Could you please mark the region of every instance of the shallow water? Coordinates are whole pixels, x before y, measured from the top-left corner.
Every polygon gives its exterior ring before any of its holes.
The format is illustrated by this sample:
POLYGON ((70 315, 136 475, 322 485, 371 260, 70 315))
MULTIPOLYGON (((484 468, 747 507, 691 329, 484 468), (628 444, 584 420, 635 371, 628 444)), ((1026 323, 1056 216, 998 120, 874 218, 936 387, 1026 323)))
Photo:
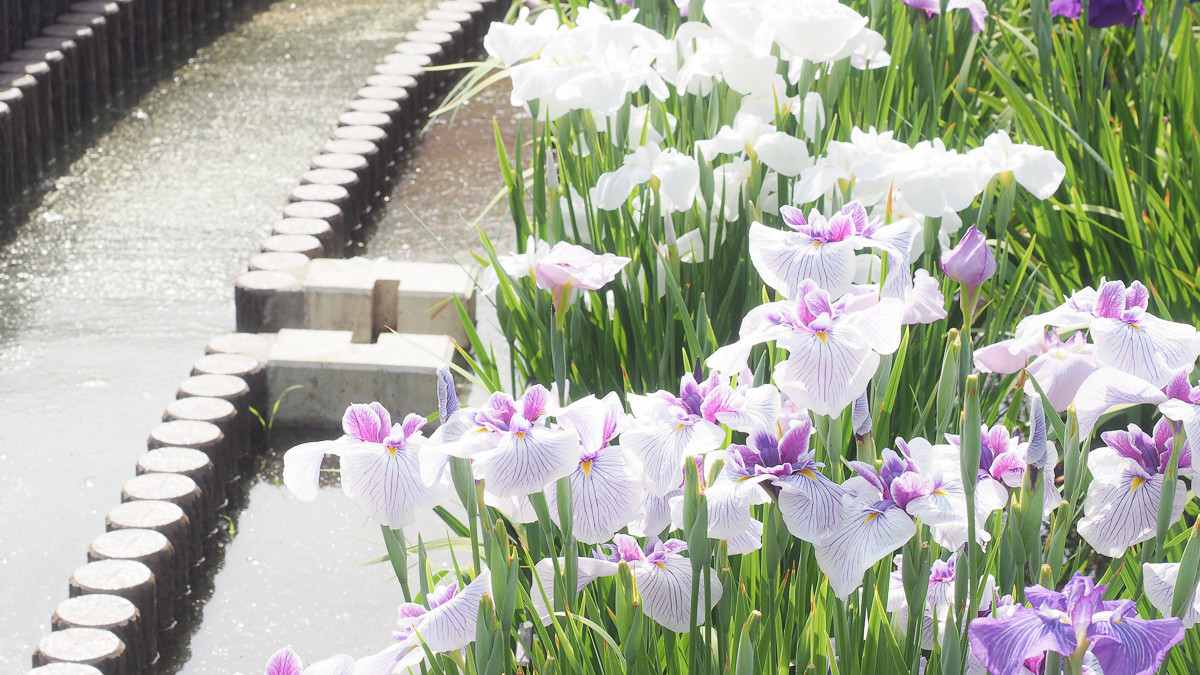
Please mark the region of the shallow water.
MULTIPOLYGON (((0 240, 0 459, 0 647, 0 672, 23 672, 58 603, 66 599, 69 574, 86 561, 87 542, 103 532, 105 512, 119 503, 121 484, 130 477, 150 431, 209 338, 233 328, 232 282, 279 214, 288 193, 348 99, 377 62, 427 6, 411 0, 298 0, 272 4, 205 48, 151 91, 75 162, 33 209, 28 220, 0 240)), ((331 499, 308 520, 284 509, 277 487, 259 485, 227 566, 262 532, 292 532, 283 528, 351 523, 354 506, 331 499)), ((361 541, 365 557, 314 531, 306 543, 315 559, 295 560, 289 587, 316 586, 305 573, 336 568, 341 579, 355 579, 342 564, 380 555, 361 541)), ((252 614, 237 617, 245 626, 268 620, 280 641, 287 643, 288 628, 315 619, 311 605, 298 604, 259 619, 252 614)), ((358 637, 364 630, 336 621, 334 609, 322 632, 358 637)), ((261 579, 254 584, 266 597, 285 597, 261 579)), ((385 574, 378 576, 353 582, 370 593, 385 574)), ((265 538, 246 555, 268 558, 265 538)), ((260 631, 243 642, 268 649, 260 631)), ((230 638, 221 645, 232 655, 240 646, 230 638)), ((237 665, 249 673, 262 665, 237 665)))

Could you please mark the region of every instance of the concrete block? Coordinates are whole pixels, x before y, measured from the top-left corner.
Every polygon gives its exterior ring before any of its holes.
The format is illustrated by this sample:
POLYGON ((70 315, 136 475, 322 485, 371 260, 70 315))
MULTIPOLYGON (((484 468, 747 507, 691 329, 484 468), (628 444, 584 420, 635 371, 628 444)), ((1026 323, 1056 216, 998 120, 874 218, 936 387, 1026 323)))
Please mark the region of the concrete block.
POLYGON ((271 400, 277 399, 288 386, 302 385, 285 398, 276 416, 276 424, 337 427, 348 404, 379 401, 399 419, 411 411, 426 415, 437 409, 436 372, 439 365, 451 360, 455 353, 453 345, 446 336, 383 333, 375 344, 354 343, 352 331, 320 331, 284 329, 279 332, 267 366, 268 389, 271 400))
POLYGON ((311 261, 302 284, 305 300, 306 327, 315 330, 350 330, 356 343, 372 342, 378 335, 395 330, 402 333, 447 335, 460 344, 467 345, 466 335, 453 302, 454 295, 458 294, 473 321, 475 306, 472 276, 457 265, 395 261, 360 257, 341 260, 319 259, 311 261))
POLYGON ((475 321, 475 306, 474 283, 468 271, 456 265, 414 262, 392 263, 399 283, 399 291, 396 330, 402 333, 422 333, 447 335, 466 348, 467 344, 466 335, 453 300, 456 294, 462 302, 471 320, 475 321))

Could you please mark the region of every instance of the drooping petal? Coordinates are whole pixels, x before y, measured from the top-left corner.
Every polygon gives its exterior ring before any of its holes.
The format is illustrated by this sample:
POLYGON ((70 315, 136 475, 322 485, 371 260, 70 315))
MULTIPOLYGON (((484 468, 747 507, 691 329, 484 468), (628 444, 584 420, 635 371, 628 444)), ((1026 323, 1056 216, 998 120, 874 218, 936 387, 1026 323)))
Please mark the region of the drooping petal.
POLYGON ((1014 353, 1010 349, 1015 340, 1005 340, 976 350, 973 355, 974 366, 981 372, 990 373, 1009 374, 1017 372, 1026 366, 1029 358, 1043 351, 1044 347, 1039 344, 1032 344, 1014 353))
POLYGON ((1135 323, 1127 323, 1121 319, 1100 318, 1092 321, 1090 333, 1095 346, 1096 361, 1101 366, 1113 367, 1148 382, 1157 388, 1163 388, 1180 368, 1194 364, 1200 352, 1200 334, 1191 326, 1162 320, 1144 313, 1135 323))
MULTIPOLYGON (((661 496, 657 495, 651 490, 644 490, 641 503, 636 516, 628 525, 628 530, 632 535, 642 537, 654 537, 659 535, 672 523, 670 500, 682 495, 682 491, 678 484, 676 488, 661 496)), ((682 471, 677 476, 682 483, 682 471)))
POLYGON ((846 316, 839 324, 839 328, 853 328, 867 347, 880 354, 891 354, 899 348, 902 336, 901 330, 905 308, 903 301, 895 298, 884 298, 870 308, 846 316))
MULTIPOLYGON (((1172 616, 1173 596, 1175 592, 1180 563, 1144 563, 1143 568, 1143 581, 1145 593, 1152 604, 1164 616, 1172 616)), ((1194 588, 1192 594, 1186 602, 1187 609, 1182 618, 1184 627, 1189 629, 1200 621, 1200 600, 1194 588)))
POLYGON ((304 670, 303 675, 351 675, 354 673, 355 661, 351 656, 342 654, 314 663, 304 670))
POLYGON ((343 490, 349 498, 375 521, 394 529, 398 529, 414 522, 419 511, 437 505, 443 490, 426 486, 422 479, 417 446, 405 446, 398 449, 365 445, 342 453, 341 464, 341 478, 343 490))
POLYGON ((679 487, 685 457, 692 455, 698 456, 716 449, 723 443, 725 436, 719 426, 702 420, 692 422, 664 423, 639 426, 623 434, 621 438, 622 445, 630 450, 642 464, 645 472, 645 484, 647 489, 659 496, 679 487))
MULTIPOLYGON (((534 565, 538 580, 530 589, 534 609, 545 626, 551 623, 551 608, 555 603, 554 560, 547 557, 534 565)), ((616 575, 618 571, 619 563, 585 557, 578 557, 577 562, 577 594, 597 578, 616 575)), ((557 561, 559 569, 563 569, 566 559, 559 557, 557 561)))
POLYGON ((290 648, 283 648, 274 653, 267 662, 265 669, 265 675, 301 675, 303 668, 303 664, 297 653, 290 648))
POLYGON ((476 467, 479 474, 485 481, 485 490, 502 497, 532 494, 540 491, 557 480, 568 475, 577 468, 580 455, 579 439, 574 431, 535 427, 526 432, 505 435, 495 450, 476 456, 476 467))
POLYGON ((646 182, 650 179, 651 173, 648 167, 636 164, 627 164, 613 171, 603 174, 599 177, 596 187, 592 189, 591 195, 593 204, 600 210, 615 210, 624 204, 636 186, 646 182))
MULTIPOLYGON (((668 555, 660 563, 642 562, 633 567, 638 590, 644 603, 643 607, 646 615, 667 629, 679 633, 689 632, 691 616, 691 601, 692 567, 690 560, 680 555, 668 555)), ((700 594, 695 618, 697 625, 703 624, 707 611, 720 600, 723 590, 716 571, 709 573, 711 583, 706 593, 702 580, 700 586, 700 594)))
POLYGON ((787 298, 796 298, 799 285, 806 279, 812 279, 833 298, 842 295, 851 285, 856 269, 854 244, 850 241, 818 242, 803 234, 784 232, 755 222, 751 226, 749 234, 749 248, 753 264, 765 283, 787 298))
POLYGON ((886 556, 892 553, 916 534, 915 522, 901 509, 894 506, 878 509, 865 502, 856 502, 849 506, 842 526, 819 546, 815 548, 816 559, 821 569, 829 578, 830 585, 837 597, 844 600, 853 591, 861 585, 865 571, 886 556))
POLYGON ((1183 640, 1185 632, 1183 624, 1179 618, 1147 620, 1126 616, 1112 621, 1095 621, 1088 630, 1088 638, 1092 641, 1091 650, 1104 673, 1118 673, 1132 675, 1151 675, 1157 671, 1171 648, 1183 640))
POLYGON ((781 404, 778 390, 772 385, 769 384, 749 389, 743 393, 735 391, 727 385, 719 386, 706 396, 702 408, 703 416, 707 419, 713 419, 737 431, 748 432, 756 428, 769 427, 778 415, 781 404))
POLYGON ((286 452, 284 458, 283 480, 286 487, 300 500, 307 501, 314 499, 319 489, 320 471, 323 460, 326 454, 340 455, 344 450, 359 446, 360 442, 348 437, 343 437, 339 440, 310 442, 296 446, 286 452))
POLYGON ((762 536, 764 529, 763 523, 757 520, 752 520, 749 528, 744 532, 726 540, 726 553, 729 555, 744 555, 762 548, 762 536))
MULTIPOLYGON (((1200 445, 1200 406, 1176 399, 1171 399, 1160 404, 1159 409, 1164 417, 1183 424, 1186 436, 1189 440, 1185 446, 1192 457, 1188 458, 1192 466, 1196 466, 1195 451, 1195 446, 1200 445)), ((1179 458, 1181 463, 1185 461, 1186 453, 1179 458)))
POLYGON ((789 134, 777 131, 772 133, 763 134, 754 142, 754 149, 761 161, 774 171, 784 176, 793 177, 799 174, 813 164, 805 142, 789 134))
POLYGON ((355 664, 353 674, 358 675, 393 675, 393 673, 402 673, 424 661, 425 653, 415 635, 405 640, 397 643, 377 654, 360 659, 355 664))
POLYGON ((1082 438, 1092 432, 1101 417, 1108 412, 1140 404, 1158 405, 1166 401, 1166 396, 1154 385, 1115 368, 1101 368, 1089 376, 1079 388, 1074 401, 1082 438))
POLYGON ((1077 645, 1073 627, 1059 618, 1044 618, 1039 612, 1021 607, 1006 619, 980 618, 972 621, 969 630, 969 639, 972 651, 987 670, 995 675, 1022 675, 1025 659, 1042 654, 1049 650, 1068 655, 1073 654, 1077 645))
MULTIPOLYGON (((609 446, 592 455, 587 455, 570 477, 573 511, 573 533, 575 538, 586 544, 599 544, 609 541, 617 531, 629 524, 636 516, 642 500, 642 484, 622 446, 609 446)), ((552 484, 545 490, 553 522, 558 523, 557 491, 552 484)))
POLYGON ((822 335, 797 332, 786 344, 791 356, 775 368, 775 380, 781 389, 795 404, 816 414, 836 416, 862 394, 878 367, 879 355, 860 343, 831 330, 822 335))
POLYGON ((789 531, 793 536, 816 545, 841 527, 844 517, 842 500, 846 493, 841 487, 814 469, 806 470, 776 479, 773 484, 780 488, 778 502, 781 515, 789 531))
POLYGON ((416 631, 429 649, 434 652, 450 652, 467 647, 475 638, 479 606, 485 594, 492 594, 490 570, 485 569, 469 584, 452 598, 432 609, 420 619, 416 626, 416 631))
POLYGON ((770 497, 758 486, 762 478, 738 475, 726 467, 712 484, 705 489, 708 517, 708 536, 713 539, 730 539, 746 532, 751 525, 750 505, 768 502, 770 497))
MULTIPOLYGON (((1027 371, 1031 378, 1035 380, 1057 412, 1065 411, 1086 379, 1096 370, 1095 360, 1089 351, 1084 353, 1046 354, 1037 357, 1029 366, 1027 371)), ((1025 395, 1029 397, 1035 395, 1036 391, 1030 381, 1025 383, 1025 395)))
MULTIPOLYGON (((1084 508, 1085 516, 1078 524, 1079 535, 1100 554, 1115 558, 1121 556, 1129 546, 1154 538, 1157 532, 1157 515, 1163 484, 1163 476, 1157 475, 1147 480, 1128 470, 1115 474, 1096 477, 1089 486, 1084 508)), ((1178 522, 1187 500, 1186 487, 1182 481, 1178 481, 1170 523, 1178 522)))

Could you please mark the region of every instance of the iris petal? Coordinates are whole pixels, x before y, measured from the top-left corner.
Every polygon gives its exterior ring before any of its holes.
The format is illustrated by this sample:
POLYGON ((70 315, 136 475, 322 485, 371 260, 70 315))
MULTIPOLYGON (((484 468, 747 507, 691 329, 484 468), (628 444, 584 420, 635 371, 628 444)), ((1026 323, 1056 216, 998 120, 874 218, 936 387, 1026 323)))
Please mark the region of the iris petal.
MULTIPOLYGON (((1157 474, 1146 481, 1131 470, 1124 470, 1113 475, 1103 474, 1095 478, 1089 486, 1084 508, 1085 516, 1078 524, 1079 535, 1100 554, 1112 557, 1120 557, 1129 546, 1151 539, 1157 534, 1157 513, 1163 485, 1163 476, 1157 474)), ((1187 489, 1182 481, 1178 481, 1171 519, 1172 524, 1179 520, 1187 500, 1187 489)))
POLYGON ((841 296, 852 284, 856 268, 854 241, 838 241, 818 242, 805 234, 780 231, 755 222, 751 225, 749 236, 749 249, 753 264, 765 283, 787 298, 795 300, 800 283, 809 278, 833 297, 841 296))
POLYGON ((1074 399, 1080 430, 1080 436, 1084 437, 1091 433, 1102 416, 1110 411, 1141 404, 1150 404, 1157 405, 1166 401, 1166 396, 1154 385, 1115 368, 1101 368, 1092 374, 1084 381, 1074 399))
POLYGON ((879 511, 872 508, 870 503, 860 501, 851 504, 841 527, 819 546, 815 548, 816 559, 822 571, 828 575, 831 588, 839 598, 844 599, 861 584, 865 571, 883 558, 896 550, 916 534, 916 527, 913 521, 902 509, 892 506, 879 511))
MULTIPOLYGON (((669 630, 679 633, 687 633, 690 627, 691 605, 692 566, 690 560, 680 555, 668 554, 661 562, 641 562, 636 565, 634 572, 639 592, 643 600, 646 615, 669 630)), ((723 590, 716 571, 709 573, 711 584, 706 593, 702 582, 695 620, 697 625, 703 625, 708 608, 714 607, 720 599, 723 590)))
POLYGON ((364 445, 343 453, 341 460, 341 478, 343 490, 351 500, 376 521, 394 530, 415 522, 417 511, 435 506, 442 494, 442 489, 427 487, 422 480, 417 446, 409 445, 393 450, 381 445, 364 445))
POLYGON ((1170 649, 1184 638, 1185 629, 1179 618, 1147 620, 1130 617, 1124 617, 1116 621, 1097 621, 1088 628, 1088 637, 1092 643, 1091 650, 1104 673, 1119 673, 1123 675, 1150 675, 1156 672, 1170 649))
POLYGON ((1068 623, 1052 619, 1044 619, 1037 612, 1021 607, 1011 616, 1004 619, 988 618, 977 619, 970 624, 969 639, 972 651, 987 670, 995 675, 1021 675, 1025 659, 1051 650, 1068 655, 1074 653, 1076 646, 1074 628, 1068 623))
POLYGON ((295 651, 289 648, 283 648, 274 653, 268 661, 265 670, 265 675, 301 675, 303 667, 302 661, 295 651))
POLYGON ((491 594, 490 571, 485 569, 465 588, 449 600, 431 610, 418 622, 416 629, 421 638, 432 652, 450 652, 464 648, 475 640, 479 607, 484 595, 491 594))
POLYGON ((879 365, 879 356, 866 346, 843 335, 835 328, 820 334, 801 332, 794 333, 786 346, 790 353, 790 357, 775 368, 775 378, 781 389, 797 406, 808 409, 815 414, 837 416, 863 392, 879 365))
POLYGON ((495 448, 476 456, 476 466, 480 476, 485 480, 485 489, 501 497, 524 495, 535 493, 575 470, 579 463, 580 451, 579 439, 574 431, 556 430, 543 427, 535 427, 524 433, 506 434, 495 448))
POLYGON ((655 494, 661 496, 678 487, 681 482, 681 472, 685 457, 702 455, 718 448, 724 440, 724 433, 717 425, 701 420, 653 423, 635 427, 621 436, 621 444, 630 450, 644 466, 646 487, 655 494))
MULTIPOLYGON (((617 531, 629 524, 635 517, 641 502, 643 490, 640 477, 635 474, 625 450, 620 446, 609 446, 597 453, 593 459, 585 460, 570 476, 573 511, 573 535, 581 542, 588 544, 599 544, 609 541, 617 531)), ((555 523, 558 523, 557 492, 552 485, 546 490, 550 513, 555 523)))
POLYGON ((299 500, 308 501, 314 499, 319 489, 320 470, 324 457, 328 454, 339 455, 344 451, 359 445, 359 442, 347 437, 332 441, 317 441, 296 446, 286 452, 284 456, 283 482, 299 500))
MULTIPOLYGON (((1170 616, 1172 612, 1173 597, 1176 586, 1180 563, 1145 563, 1143 567, 1144 590, 1148 598, 1155 608, 1164 616, 1170 616)), ((1181 618, 1185 628, 1190 628, 1200 621, 1200 599, 1193 588, 1192 595, 1188 598, 1187 610, 1181 618)))
POLYGON ((823 538, 829 536, 841 526, 844 517, 842 498, 846 493, 842 488, 814 469, 810 469, 806 472, 793 474, 775 480, 773 484, 780 488, 778 502, 781 515, 790 533, 797 538, 818 545, 823 538))

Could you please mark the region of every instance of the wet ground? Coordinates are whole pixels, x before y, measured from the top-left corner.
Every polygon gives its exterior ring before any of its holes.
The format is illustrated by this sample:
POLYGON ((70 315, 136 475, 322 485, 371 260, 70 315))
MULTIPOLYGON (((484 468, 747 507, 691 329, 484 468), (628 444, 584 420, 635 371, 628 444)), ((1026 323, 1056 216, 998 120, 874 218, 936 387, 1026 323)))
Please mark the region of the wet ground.
MULTIPOLYGON (((223 675, 255 672, 277 648, 290 644, 309 662, 345 652, 357 658, 373 654, 393 643, 397 605, 404 600, 389 564, 362 565, 385 554, 379 527, 367 518, 331 483, 312 504, 299 502, 279 482, 279 452, 308 437, 301 431, 276 438, 262 474, 249 490, 249 504, 237 521, 236 536, 227 544, 224 565, 214 580, 214 593, 203 608, 203 620, 190 642, 190 658, 180 671, 188 675, 223 675)), ((467 224, 477 221, 503 253, 512 245, 511 226, 502 208, 486 208, 503 185, 495 154, 493 119, 507 139, 514 138, 519 114, 509 103, 507 87, 499 86, 473 99, 450 123, 449 118, 436 120, 394 177, 394 188, 368 242, 367 254, 405 260, 470 263, 470 250, 480 251, 474 228, 467 224)), ((449 536, 445 528, 432 513, 405 531, 411 545, 419 533, 428 542, 449 536)), ((495 334, 488 302, 477 303, 483 340, 495 334)), ((431 553, 431 563, 446 570, 453 566, 445 549, 431 553)), ((467 553, 458 562, 467 564, 467 553)))
MULTIPOLYGON (((29 219, 0 243, 0 536, 0 672, 21 672, 66 590, 70 573, 84 562, 87 543, 104 530, 104 514, 119 502, 121 484, 131 476, 148 434, 209 338, 233 327, 232 282, 277 217, 292 185, 326 136, 343 103, 427 5, 409 0, 299 0, 276 3, 219 38, 150 92, 80 158, 34 208, 29 219)), ((212 619, 197 636, 189 673, 255 672, 276 645, 291 644, 316 658, 326 652, 347 650, 360 656, 380 625, 376 645, 385 644, 395 607, 374 601, 391 572, 354 566, 380 554, 378 534, 338 492, 302 507, 275 485, 255 485, 205 615, 212 619), (227 597, 243 600, 235 616, 222 614, 227 597)))

